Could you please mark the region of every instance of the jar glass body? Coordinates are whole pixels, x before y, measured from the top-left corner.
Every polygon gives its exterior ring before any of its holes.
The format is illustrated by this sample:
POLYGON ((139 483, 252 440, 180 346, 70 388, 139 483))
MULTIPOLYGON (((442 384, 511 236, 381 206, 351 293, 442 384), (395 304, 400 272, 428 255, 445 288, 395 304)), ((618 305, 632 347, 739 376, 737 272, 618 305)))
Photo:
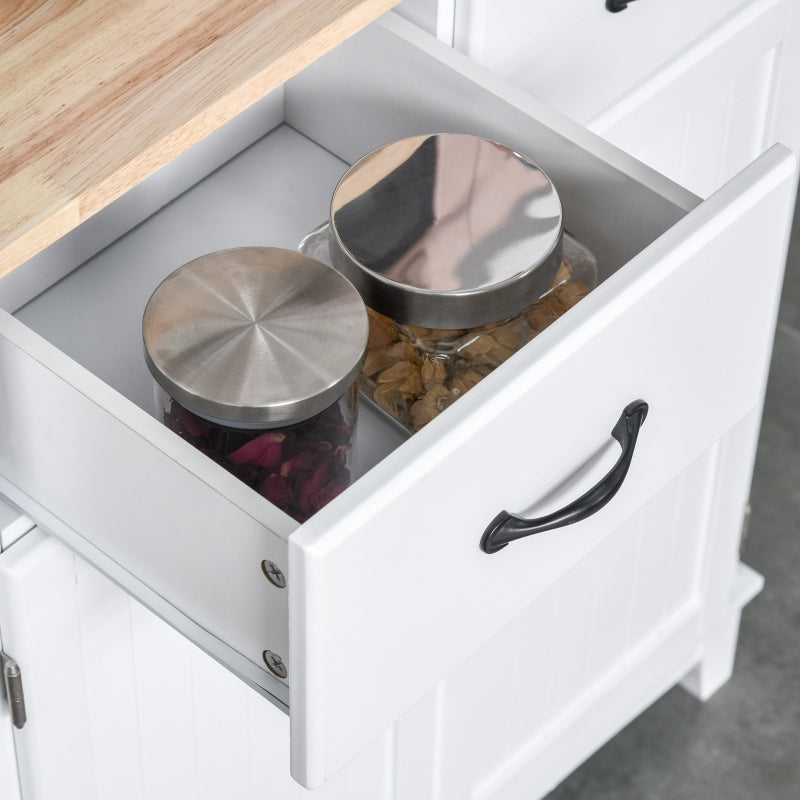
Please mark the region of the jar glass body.
POLYGON ((296 520, 302 523, 350 485, 353 468, 353 436, 357 418, 358 396, 357 381, 335 402, 310 418, 269 428, 208 418, 195 414, 173 399, 157 383, 155 391, 158 417, 173 431, 296 520))
MULTIPOLYGON (((592 253, 570 234, 564 233, 561 265, 549 289, 532 304, 510 317, 480 326, 457 330, 421 327, 396 321, 368 307, 370 331, 367 353, 361 376, 361 392, 409 433, 418 431, 590 292, 597 284, 597 263, 592 253)), ((332 264, 329 241, 330 227, 326 222, 306 236, 298 247, 300 252, 328 264, 332 264)))

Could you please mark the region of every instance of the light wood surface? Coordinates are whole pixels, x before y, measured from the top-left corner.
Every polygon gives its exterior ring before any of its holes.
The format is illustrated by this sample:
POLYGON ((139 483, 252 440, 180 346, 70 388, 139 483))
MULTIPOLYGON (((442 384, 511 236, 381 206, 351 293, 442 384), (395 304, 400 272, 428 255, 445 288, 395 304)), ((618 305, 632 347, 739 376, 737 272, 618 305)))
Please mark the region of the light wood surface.
POLYGON ((23 1, 0 6, 0 277, 69 231, 392 6, 395 0, 82 0, 23 1))

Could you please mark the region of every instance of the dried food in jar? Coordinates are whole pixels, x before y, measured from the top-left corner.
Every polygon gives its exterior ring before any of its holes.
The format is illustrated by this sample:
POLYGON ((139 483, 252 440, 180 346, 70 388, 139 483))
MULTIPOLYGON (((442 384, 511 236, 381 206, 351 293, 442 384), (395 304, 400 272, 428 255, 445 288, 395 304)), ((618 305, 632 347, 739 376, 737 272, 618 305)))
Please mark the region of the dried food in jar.
POLYGON ((363 393, 411 433, 420 429, 502 364, 597 284, 597 264, 590 251, 565 232, 561 203, 554 185, 538 165, 510 147, 480 137, 448 133, 417 136, 390 143, 365 156, 348 170, 332 194, 329 221, 307 236, 298 249, 333 265, 357 287, 369 308, 370 338, 362 379, 363 393))
MULTIPOLYGON (((144 313, 143 334, 147 364, 157 383, 158 411, 166 426, 301 523, 341 492, 350 483, 354 428, 357 416, 357 379, 364 361, 369 330, 366 308, 354 286, 328 265, 291 251, 253 247, 211 253, 184 265, 167 277, 153 294, 144 313)), ((382 360, 379 369, 408 373, 397 352, 392 361, 382 360)), ((417 387, 397 379, 407 392, 417 387)))
POLYGON ((380 335, 370 339, 362 377, 362 390, 377 406, 400 422, 410 431, 418 431, 589 293, 591 287, 574 276, 572 266, 564 259, 549 291, 522 313, 508 320, 467 330, 426 329, 420 326, 400 325, 369 308, 370 330, 380 330, 380 335))
POLYGON ((162 421, 173 431, 298 521, 303 522, 344 490, 352 480, 349 466, 352 444, 354 391, 349 397, 337 402, 310 419, 280 428, 261 430, 234 428, 211 422, 194 414, 172 399, 167 399, 162 421))

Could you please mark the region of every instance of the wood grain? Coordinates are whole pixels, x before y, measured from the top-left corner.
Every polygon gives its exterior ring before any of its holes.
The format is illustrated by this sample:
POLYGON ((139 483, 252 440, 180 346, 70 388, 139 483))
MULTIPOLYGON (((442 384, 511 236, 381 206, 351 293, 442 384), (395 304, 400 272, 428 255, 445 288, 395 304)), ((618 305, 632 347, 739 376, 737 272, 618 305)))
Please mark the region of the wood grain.
POLYGON ((6 274, 161 167, 398 2, 394 0, 90 0, 18 1, 0 6, 0 276, 6 274))

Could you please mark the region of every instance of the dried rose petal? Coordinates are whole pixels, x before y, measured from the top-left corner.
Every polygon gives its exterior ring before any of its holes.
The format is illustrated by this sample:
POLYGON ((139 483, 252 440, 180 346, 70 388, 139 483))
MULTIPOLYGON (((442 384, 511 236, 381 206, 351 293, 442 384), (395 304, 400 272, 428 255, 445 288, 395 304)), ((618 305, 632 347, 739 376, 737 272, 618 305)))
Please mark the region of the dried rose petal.
POLYGON ((178 404, 172 403, 172 411, 178 423, 182 425, 190 436, 195 437, 200 437, 206 434, 212 428, 211 423, 197 416, 178 404))
POLYGON ((345 424, 343 413, 338 403, 334 403, 322 412, 318 417, 317 424, 340 426, 345 424))
POLYGON ((339 403, 335 403, 316 417, 278 429, 266 431, 247 431, 207 422, 172 401, 169 409, 164 412, 164 421, 169 427, 260 494, 299 522, 303 522, 349 485, 350 475, 347 465, 352 443, 352 426, 348 425, 339 403))
POLYGON ((289 459, 283 462, 280 467, 280 475, 285 478, 292 478, 303 472, 307 471, 313 468, 315 460, 314 450, 306 448, 298 452, 289 459))
POLYGON ((335 478, 320 489, 315 495, 310 498, 310 504, 312 508, 312 513, 323 507, 341 493, 348 487, 349 481, 347 478, 335 478))
POLYGON ((275 505, 284 510, 288 507, 292 500, 292 491, 287 481, 279 475, 273 474, 266 477, 259 488, 260 494, 275 505))
POLYGON ((228 455, 228 460, 234 464, 257 464, 262 467, 269 470, 277 468, 282 459, 284 435, 280 433, 267 432, 262 434, 228 455))
POLYGON ((335 464, 329 457, 319 458, 313 469, 304 474, 298 487, 297 498, 297 505, 300 512, 309 515, 318 509, 312 507, 311 498, 315 495, 330 481, 333 476, 335 464))

